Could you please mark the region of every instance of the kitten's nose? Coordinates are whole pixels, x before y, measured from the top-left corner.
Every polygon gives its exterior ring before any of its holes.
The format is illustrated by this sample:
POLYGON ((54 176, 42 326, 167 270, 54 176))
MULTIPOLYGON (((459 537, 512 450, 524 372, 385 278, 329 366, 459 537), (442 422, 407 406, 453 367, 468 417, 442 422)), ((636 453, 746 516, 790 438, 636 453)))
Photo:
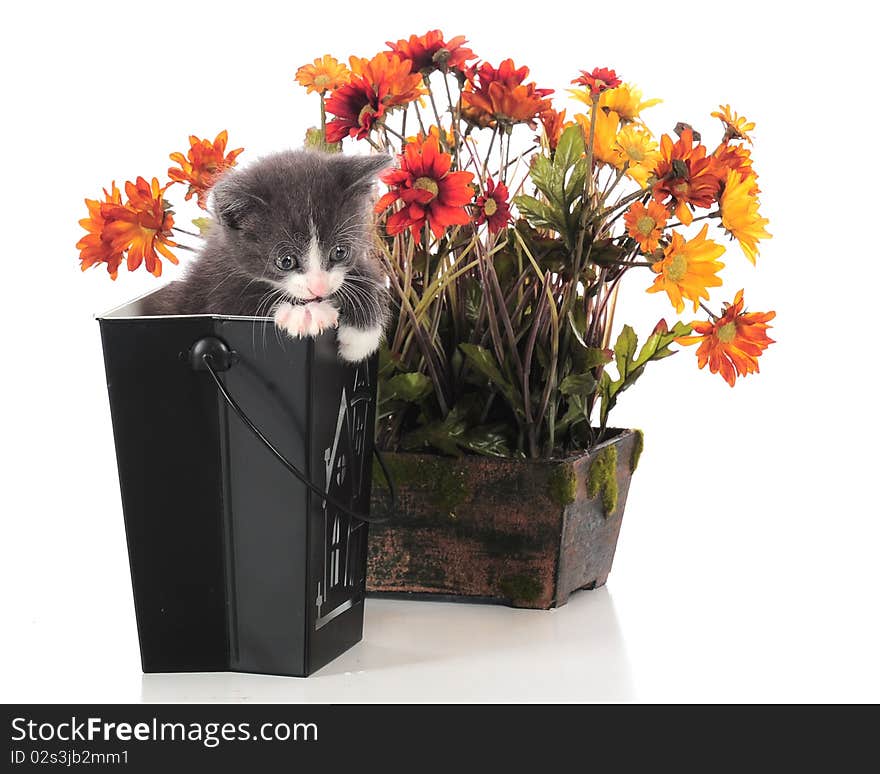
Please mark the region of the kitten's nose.
POLYGON ((314 275, 307 278, 307 288, 314 296, 323 297, 327 295, 329 291, 329 278, 325 275, 314 275))

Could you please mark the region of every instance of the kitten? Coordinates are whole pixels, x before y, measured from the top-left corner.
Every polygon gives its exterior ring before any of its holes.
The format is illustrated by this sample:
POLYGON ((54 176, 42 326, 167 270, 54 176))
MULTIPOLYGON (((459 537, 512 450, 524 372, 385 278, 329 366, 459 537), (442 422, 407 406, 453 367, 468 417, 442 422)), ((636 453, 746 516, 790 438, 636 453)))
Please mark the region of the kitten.
POLYGON ((277 326, 292 336, 315 336, 330 328, 337 328, 339 355, 347 361, 360 361, 376 351, 381 340, 389 306, 384 276, 373 252, 371 195, 376 176, 392 162, 389 156, 348 156, 305 150, 282 152, 262 158, 248 167, 227 172, 213 188, 213 206, 216 222, 209 230, 204 248, 183 279, 144 299, 144 314, 220 314, 234 316, 272 315, 277 326))

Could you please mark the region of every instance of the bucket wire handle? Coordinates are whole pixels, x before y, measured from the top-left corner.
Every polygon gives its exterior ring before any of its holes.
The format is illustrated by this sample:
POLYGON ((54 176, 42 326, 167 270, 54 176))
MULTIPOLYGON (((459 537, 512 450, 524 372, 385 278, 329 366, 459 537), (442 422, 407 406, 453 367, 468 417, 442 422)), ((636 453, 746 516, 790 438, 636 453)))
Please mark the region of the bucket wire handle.
MULTIPOLYGON (((378 518, 353 511, 324 492, 309 479, 304 472, 286 458, 250 419, 219 378, 217 370, 228 370, 235 361, 235 353, 231 352, 219 339, 209 340, 203 339, 196 342, 191 351, 191 361, 196 370, 207 370, 224 400, 255 437, 297 478, 313 493, 333 507, 353 518, 369 523, 383 523, 391 517, 378 518)), ((390 497, 390 513, 396 511, 396 491, 385 462, 375 445, 373 451, 388 486, 390 497)))

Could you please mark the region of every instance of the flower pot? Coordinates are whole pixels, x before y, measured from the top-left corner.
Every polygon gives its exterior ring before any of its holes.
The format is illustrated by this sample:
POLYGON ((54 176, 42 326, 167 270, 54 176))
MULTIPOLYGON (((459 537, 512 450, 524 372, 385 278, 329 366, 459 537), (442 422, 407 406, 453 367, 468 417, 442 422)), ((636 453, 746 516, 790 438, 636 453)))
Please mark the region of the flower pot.
POLYGON ((407 453, 383 454, 397 489, 397 508, 390 514, 388 491, 378 479, 374 481, 372 514, 390 516, 389 521, 371 527, 366 588, 372 593, 445 600, 487 602, 542 609, 564 605, 573 590, 598 588, 606 582, 613 560, 632 472, 636 469, 642 446, 641 431, 611 430, 609 439, 586 453, 563 460, 517 460, 470 456, 457 458, 407 453))
POLYGON ((270 319, 212 316, 140 317, 136 301, 99 318, 103 345, 142 662, 145 672, 210 671, 226 670, 306 676, 362 639, 367 524, 334 507, 329 500, 361 513, 369 510, 375 397, 375 360, 352 366, 338 360, 334 334, 298 341, 277 334, 270 319), (223 398, 223 389, 291 464, 329 499, 319 497, 289 471, 223 398), (193 356, 206 340, 236 355, 216 360, 218 385, 193 356))

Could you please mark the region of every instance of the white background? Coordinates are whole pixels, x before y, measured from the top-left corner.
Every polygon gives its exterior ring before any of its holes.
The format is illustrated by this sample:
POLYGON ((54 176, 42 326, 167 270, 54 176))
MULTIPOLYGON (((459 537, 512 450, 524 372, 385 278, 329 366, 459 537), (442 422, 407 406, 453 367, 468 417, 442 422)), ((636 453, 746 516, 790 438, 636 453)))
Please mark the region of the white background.
MULTIPOLYGON (((860 4, 671 4, 630 1, 614 4, 479 3, 381 6, 369 3, 127 3, 13 4, 5 9, 0 48, 2 186, 2 477, 0 698, 5 701, 268 700, 275 701, 489 701, 494 700, 839 701, 880 699, 878 593, 877 418, 877 230, 876 49, 860 4), (775 344, 761 360, 761 372, 730 389, 719 377, 697 370, 692 350, 652 367, 617 408, 616 424, 645 428, 647 445, 629 497, 615 566, 606 590, 576 595, 567 607, 551 612, 472 606, 369 601, 364 642, 308 680, 228 675, 141 677, 98 327, 92 316, 155 286, 146 273, 110 280, 101 270, 80 274, 75 248, 84 199, 113 180, 165 174, 170 150, 184 150, 188 133, 211 137, 224 127, 246 158, 298 144, 316 118, 316 99, 292 82, 296 67, 323 53, 371 55, 390 40, 435 27, 468 37, 474 50, 493 63, 508 55, 531 67, 538 84, 562 91, 581 67, 608 66, 665 102, 644 115, 655 131, 668 131, 680 118, 706 129, 707 143, 717 139, 708 113, 724 102, 757 122, 755 156, 771 233, 754 270, 732 244, 719 302, 743 286, 752 310, 776 309, 775 344)), ((642 293, 643 276, 629 284, 618 314, 645 334, 660 316, 673 317, 665 296, 642 293)))

